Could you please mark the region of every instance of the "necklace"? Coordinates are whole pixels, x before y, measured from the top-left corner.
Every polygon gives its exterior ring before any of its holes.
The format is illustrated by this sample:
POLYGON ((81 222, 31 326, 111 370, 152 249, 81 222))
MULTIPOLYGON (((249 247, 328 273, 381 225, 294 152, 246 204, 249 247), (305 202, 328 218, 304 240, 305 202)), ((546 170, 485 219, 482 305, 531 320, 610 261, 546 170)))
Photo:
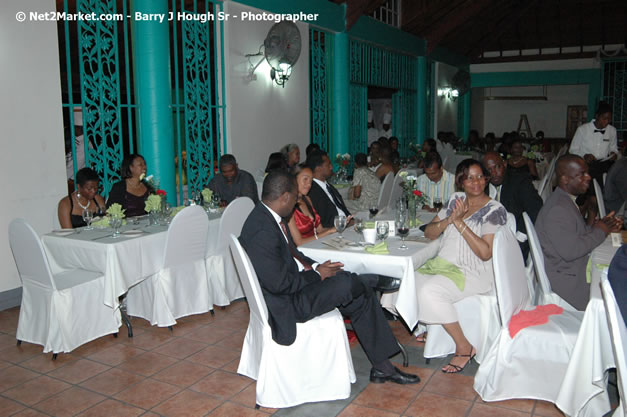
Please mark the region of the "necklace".
POLYGON ((76 195, 78 204, 83 210, 85 210, 90 206, 91 202, 90 200, 87 200, 87 204, 85 205, 81 204, 80 198, 82 197, 78 191, 76 195))

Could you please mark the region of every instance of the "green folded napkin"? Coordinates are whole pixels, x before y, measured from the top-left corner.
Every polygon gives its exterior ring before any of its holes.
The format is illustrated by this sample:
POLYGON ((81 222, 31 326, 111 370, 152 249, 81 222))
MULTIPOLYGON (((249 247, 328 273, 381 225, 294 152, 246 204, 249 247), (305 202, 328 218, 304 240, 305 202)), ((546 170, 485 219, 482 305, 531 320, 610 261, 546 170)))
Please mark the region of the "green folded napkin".
MULTIPOLYGON (((586 282, 590 284, 591 282, 592 262, 590 257, 587 264, 586 269, 586 282)), ((595 267, 600 270, 602 270, 609 267, 609 264, 595 264, 595 267)))
POLYGON ((389 254, 389 252, 387 242, 384 241, 380 243, 373 246, 367 246, 365 249, 366 252, 373 254, 389 254))
POLYGON ((170 215, 172 217, 173 217, 177 214, 186 207, 184 206, 180 206, 172 208, 170 215))
MULTIPOLYGON (((96 228, 106 228, 110 227, 109 218, 108 216, 103 216, 105 217, 100 218, 97 220, 91 222, 91 226, 95 227, 96 228)), ((122 220, 122 225, 126 225, 127 223, 125 219, 122 220)))
POLYGON ((460 291, 463 291, 465 287, 465 277, 462 271, 457 266, 443 258, 437 256, 437 257, 429 259, 422 267, 418 268, 418 272, 429 275, 441 275, 447 277, 453 281, 460 291))
POLYGON ((337 183, 333 185, 335 186, 333 187, 338 188, 346 188, 351 186, 351 183, 337 183))

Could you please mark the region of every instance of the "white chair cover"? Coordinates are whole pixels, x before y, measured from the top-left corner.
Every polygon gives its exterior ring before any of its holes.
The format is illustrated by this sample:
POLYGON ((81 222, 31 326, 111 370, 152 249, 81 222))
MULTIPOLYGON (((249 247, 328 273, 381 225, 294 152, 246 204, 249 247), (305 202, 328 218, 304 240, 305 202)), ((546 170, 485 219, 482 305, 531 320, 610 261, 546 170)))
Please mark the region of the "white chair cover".
POLYGON ((596 179, 593 179, 593 184, 596 198, 598 206, 599 216, 601 218, 605 217, 607 215, 603 198, 603 194, 601 188, 596 179))
POLYGON ((208 218, 203 208, 199 206, 189 206, 177 214, 170 225, 167 234, 164 255, 163 267, 160 271, 130 288, 127 295, 127 311, 129 315, 141 317, 160 327, 176 325, 176 319, 181 317, 208 312, 213 309, 213 295, 207 280, 205 265, 205 249, 207 241, 208 225, 208 218))
POLYGON ((221 216, 218 237, 218 245, 216 250, 210 252, 210 247, 207 248, 206 258, 208 278, 210 282, 210 286, 214 288, 216 299, 215 304, 223 306, 230 304, 231 300, 239 299, 244 297, 244 292, 236 271, 232 256, 229 250, 229 238, 231 234, 239 236, 244 223, 250 213, 254 207, 254 202, 248 197, 238 197, 228 205, 221 216))
POLYGON ((104 305, 104 277, 101 273, 77 269, 65 271, 56 275, 52 275, 41 241, 30 225, 23 219, 14 219, 9 226, 9 242, 22 283, 22 298, 16 338, 21 341, 43 345, 44 353, 51 352, 55 353, 70 352, 81 345, 102 336, 118 332, 121 322, 120 312, 104 305))
POLYGON ((557 160, 560 156, 558 152, 558 156, 552 159, 545 175, 542 179, 538 188, 538 193, 545 203, 552 192, 553 177, 557 160))
POLYGON ((401 197, 403 193, 403 189, 401 186, 402 179, 399 175, 401 171, 400 171, 395 175, 387 207, 394 209, 397 200, 401 197))
MULTIPOLYGON (((620 311, 612 288, 607 278, 601 279, 601 287, 605 305, 612 341, 617 372, 618 387, 620 400, 620 404, 613 415, 617 417, 620 416, 627 417, 627 407, 623 404, 627 399, 627 337, 627 328, 620 311)), ((604 275, 608 272, 605 269, 604 275)))
POLYGON ((394 174, 391 172, 389 172, 384 179, 381 186, 379 196, 378 203, 378 207, 380 211, 387 207, 392 192, 392 188, 394 180, 394 174))
POLYGON ((509 324, 512 316, 528 306, 530 301, 524 270, 524 264, 519 246, 513 234, 506 228, 500 228, 496 233, 493 248, 493 261, 495 273, 495 284, 500 318, 502 325, 499 335, 488 351, 475 376, 474 388, 484 401, 498 401, 517 398, 528 398, 555 402, 562 381, 577 337, 583 313, 564 310, 563 314, 550 316, 548 323, 521 329, 512 340, 509 331, 509 324))
POLYGON ((557 294, 552 292, 550 282, 545 270, 543 253, 541 247, 535 228, 528 214, 524 211, 523 217, 527 231, 527 235, 529 242, 536 277, 539 283, 539 286, 534 304, 538 305, 555 304, 571 311, 578 311, 557 294))
POLYGON ((350 395, 351 385, 356 379, 344 324, 341 315, 337 309, 306 322, 297 324, 297 336, 295 342, 289 346, 280 345, 273 341, 268 319, 267 307, 254 269, 247 255, 235 236, 230 235, 230 246, 233 257, 244 288, 250 311, 250 319, 237 372, 256 380, 256 403, 264 407, 279 408, 289 407, 308 402, 327 401, 346 398, 350 395))

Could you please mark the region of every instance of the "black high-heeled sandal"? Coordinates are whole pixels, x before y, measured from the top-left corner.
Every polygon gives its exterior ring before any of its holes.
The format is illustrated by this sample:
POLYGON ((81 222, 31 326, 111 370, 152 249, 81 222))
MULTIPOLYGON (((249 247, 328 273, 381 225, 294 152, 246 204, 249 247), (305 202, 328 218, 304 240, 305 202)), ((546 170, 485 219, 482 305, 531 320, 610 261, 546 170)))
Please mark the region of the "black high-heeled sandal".
POLYGON ((468 355, 454 355, 453 358, 458 357, 467 357, 469 358, 467 362, 461 367, 457 365, 450 363, 447 365, 455 369, 452 371, 448 371, 442 370, 443 373, 451 374, 458 373, 462 372, 469 363, 475 358, 476 354, 476 351, 473 355, 473 352, 472 354, 474 347, 471 346, 471 349, 468 355))

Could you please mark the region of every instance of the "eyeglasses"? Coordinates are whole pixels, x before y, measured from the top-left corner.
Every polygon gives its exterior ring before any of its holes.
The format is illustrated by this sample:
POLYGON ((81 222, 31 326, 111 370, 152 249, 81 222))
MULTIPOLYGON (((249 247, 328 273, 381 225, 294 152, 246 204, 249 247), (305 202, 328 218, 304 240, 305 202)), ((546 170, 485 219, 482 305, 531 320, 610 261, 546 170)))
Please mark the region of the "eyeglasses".
POLYGON ((485 179, 485 176, 481 174, 480 175, 474 176, 469 176, 464 179, 464 182, 469 182, 480 181, 485 179))

